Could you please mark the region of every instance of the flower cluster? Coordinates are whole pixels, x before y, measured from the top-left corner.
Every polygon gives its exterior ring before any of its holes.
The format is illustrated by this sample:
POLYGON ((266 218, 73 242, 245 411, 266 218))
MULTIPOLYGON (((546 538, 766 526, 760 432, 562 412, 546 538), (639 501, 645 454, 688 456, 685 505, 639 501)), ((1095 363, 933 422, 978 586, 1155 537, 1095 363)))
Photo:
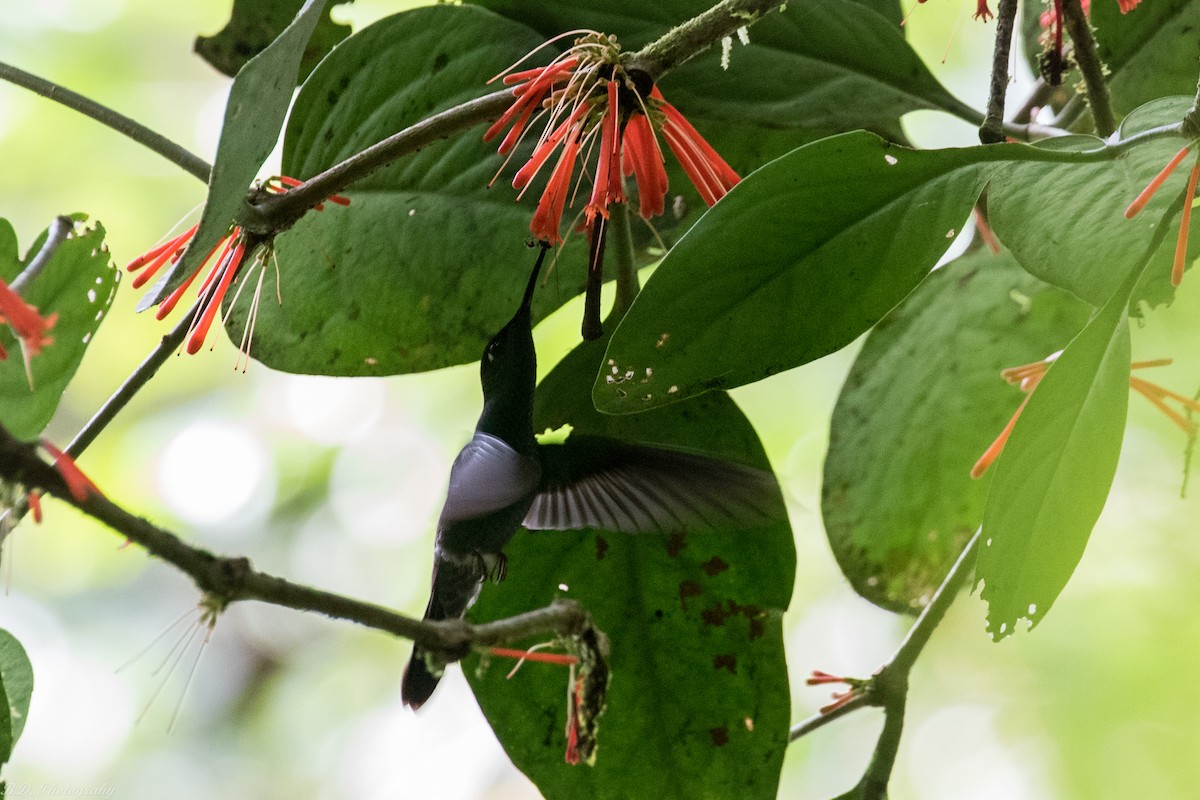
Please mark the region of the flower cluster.
MULTIPOLYGON (((238 225, 232 225, 225 235, 200 263, 196 270, 161 302, 156 312, 156 318, 161 320, 171 313, 206 265, 212 263, 198 291, 202 309, 193 317, 185 348, 190 355, 200 351, 227 293, 250 256, 259 253, 253 263, 263 265, 240 349, 245 351, 253 330, 266 262, 271 250, 270 239, 253 236, 238 225)), ((184 255, 198 228, 198 224, 130 261, 125 269, 137 273, 132 282, 133 289, 147 284, 166 265, 175 266, 184 255)), ((280 194, 301 184, 299 180, 279 175, 266 181, 264 188, 269 192, 280 194)), ((351 201, 342 195, 332 195, 328 201, 345 206, 351 201)), ((319 202, 314 208, 323 211, 324 204, 319 202)))
MULTIPOLYGON (((1171 278, 1173 286, 1180 286, 1186 264, 1187 246, 1192 208, 1195 199, 1198 179, 1200 179, 1200 156, 1198 156, 1191 171, 1184 198, 1171 278)), ((1190 152, 1195 143, 1190 143, 1178 151, 1167 164, 1150 182, 1124 212, 1125 219, 1131 219, 1137 215, 1190 152)))
MULTIPOLYGON (((28 372, 30 357, 37 354, 45 347, 53 343, 53 339, 46 334, 57 322, 57 313, 43 317, 34 306, 27 303, 3 281, 0 281, 0 323, 8 324, 20 343, 28 372)), ((0 360, 6 359, 8 354, 0 344, 0 360)))
POLYGON ((646 219, 663 213, 668 184, 659 137, 664 140, 706 203, 711 206, 740 180, 737 174, 671 104, 665 100, 647 73, 625 67, 620 58, 620 47, 614 38, 588 31, 549 65, 503 75, 503 81, 512 87, 514 102, 485 133, 484 140, 489 142, 507 128, 498 152, 509 157, 529 130, 545 121, 530 158, 516 173, 512 186, 523 193, 556 150, 560 153, 546 184, 529 228, 536 237, 553 245, 562 241, 560 230, 562 215, 578 188, 571 186, 576 164, 582 158, 585 173, 595 150, 592 190, 582 214, 589 225, 599 216, 607 220, 610 204, 626 202, 622 178, 632 176, 637 186, 640 213, 646 219))
MULTIPOLYGON (((1002 370, 1001 375, 1008 383, 1018 386, 1026 395, 1006 426, 975 464, 970 472, 972 479, 981 477, 1001 453, 1031 395, 1062 351, 1057 351, 1041 361, 1002 370)), ((1166 399, 1174 400, 1189 410, 1200 412, 1200 402, 1135 376, 1130 375, 1129 386, 1147 399, 1185 433, 1192 437, 1197 431, 1196 423, 1166 404, 1166 399)), ((1129 369, 1136 370, 1172 364, 1171 358, 1132 362, 1129 369)))

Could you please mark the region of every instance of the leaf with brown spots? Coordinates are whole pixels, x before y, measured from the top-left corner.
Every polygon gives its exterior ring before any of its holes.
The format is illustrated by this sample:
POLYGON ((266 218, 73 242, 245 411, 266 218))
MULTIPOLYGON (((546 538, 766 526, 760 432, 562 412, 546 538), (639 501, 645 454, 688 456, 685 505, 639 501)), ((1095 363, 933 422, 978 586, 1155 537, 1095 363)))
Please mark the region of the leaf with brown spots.
MULTIPOLYGON (((774 800, 787 741, 790 704, 781 622, 793 586, 795 554, 790 526, 782 522, 741 530, 689 531, 685 537, 602 533, 608 545, 603 560, 597 560, 596 532, 518 532, 506 550, 510 569, 505 584, 485 587, 469 618, 476 623, 546 606, 564 581, 611 641, 611 682, 593 768, 563 768, 566 675, 560 670, 524 669, 510 680, 496 667, 476 675, 474 656, 463 667, 482 708, 511 759, 548 798, 716 798, 774 800), (704 624, 707 610, 722 615, 723 627, 704 624), (547 719, 557 720, 546 742, 547 719), (742 724, 752 718, 753 732, 742 724)), ((657 411, 622 417, 601 416, 592 408, 587 389, 599 366, 605 342, 601 340, 578 348, 537 389, 535 429, 571 424, 576 432, 706 451, 750 464, 767 465, 752 426, 727 396, 716 392, 657 411)))

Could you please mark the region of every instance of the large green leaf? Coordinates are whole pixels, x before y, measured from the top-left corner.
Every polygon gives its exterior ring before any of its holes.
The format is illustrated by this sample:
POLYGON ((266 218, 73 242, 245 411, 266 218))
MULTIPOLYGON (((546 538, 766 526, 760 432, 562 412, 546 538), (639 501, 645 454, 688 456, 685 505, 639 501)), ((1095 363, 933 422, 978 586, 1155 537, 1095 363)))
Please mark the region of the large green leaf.
POLYGON ((181 260, 161 278, 139 304, 139 311, 159 301, 201 266, 205 258, 227 231, 241 207, 251 182, 277 142, 296 85, 299 68, 312 32, 323 16, 326 0, 307 0, 294 19, 272 43, 245 64, 232 83, 208 188, 208 193, 197 231, 181 260))
POLYGON ((617 376, 600 375, 593 394, 598 409, 612 413, 638 412, 715 388, 728 388, 750 382, 832 353, 866 331, 921 281, 961 229, 993 167, 985 160, 1011 151, 1006 147, 919 151, 894 146, 870 134, 859 132, 837 136, 797 149, 747 177, 693 227, 663 261, 616 332, 607 355, 618 368, 617 376), (631 385, 620 379, 629 370, 639 379, 631 385))
MULTIPOLYGON (((302 6, 303 0, 234 0, 230 20, 222 30, 211 36, 197 36, 194 45, 195 51, 221 73, 232 77, 253 57, 270 45, 294 18, 302 6)), ((323 57, 339 42, 350 34, 350 26, 335 22, 326 14, 321 16, 305 48, 300 64, 299 80, 303 80, 323 57)))
MULTIPOLYGON (((1164 139, 1132 148, 1110 161, 1088 164, 1012 163, 997 173, 988 190, 989 217, 996 233, 1028 271, 1047 282, 1066 289, 1094 305, 1102 305, 1124 281, 1155 228, 1163 210, 1175 200, 1187 179, 1187 168, 1179 168, 1138 217, 1126 221, 1124 210, 1183 144, 1180 140, 1164 139)), ((1157 126, 1179 121, 1191 102, 1189 98, 1173 97, 1151 102, 1128 116, 1118 134, 1123 138, 1157 126)), ((1169 280, 1174 248, 1165 246, 1156 253, 1133 299, 1153 307, 1169 302, 1174 294, 1169 280)), ((1041 146, 1061 150, 1092 151, 1104 145, 1101 140, 1086 135, 1047 141, 1041 146)), ((1193 242, 1189 252, 1200 255, 1200 242, 1193 242)))
POLYGON ((7 631, 0 629, 0 766, 6 763, 26 724, 33 687, 33 671, 27 655, 18 641, 7 631))
POLYGON ((988 604, 988 629, 995 640, 1011 634, 1020 618, 1028 620, 1031 628, 1043 618, 1074 572, 1108 495, 1120 453, 1128 402, 1130 359, 1130 339, 1127 307, 1138 273, 1134 272, 1055 362, 1032 395, 994 469, 994 475, 983 518, 984 544, 977 563, 977 579, 985 584, 981 595, 988 604))
POLYGON ((1039 360, 1064 346, 1087 323, 1090 307, 1060 290, 1052 288, 1025 273, 1010 255, 981 250, 963 257, 936 271, 871 331, 847 378, 832 417, 822 496, 822 513, 831 548, 852 588, 872 602, 893 610, 914 612, 925 605, 981 521, 989 482, 970 478, 971 467, 1010 418, 1024 395, 1000 379, 1000 369, 1039 360))
MULTIPOLYGON (((768 15, 749 28, 750 46, 734 45, 728 70, 721 68, 719 45, 672 71, 661 83, 664 94, 690 116, 705 120, 748 121, 768 127, 847 130, 859 127, 894 131, 896 118, 913 109, 943 109, 955 113, 972 113, 942 87, 905 40, 893 15, 896 4, 825 0, 819 3, 796 3, 768 15)), ((569 30, 589 28, 617 35, 626 50, 634 51, 710 7, 708 0, 674 0, 652 3, 635 0, 589 0, 567 4, 518 0, 477 0, 480 4, 532 26, 547 38, 569 30)))
MULTIPOLYGON (((29 440, 36 438, 51 418, 68 383, 75 373, 92 338, 112 303, 120 274, 113 264, 104 242, 104 229, 98 223, 89 230, 80 225, 58 247, 40 274, 22 293, 25 301, 35 306, 44 317, 57 313, 57 320, 50 333, 55 342, 31 358, 32 389, 22 360, 20 347, 8 326, 0 324, 0 344, 9 352, 9 359, 0 362, 0 423, 18 438, 29 440)), ((38 253, 46 237, 45 232, 35 241, 24 260, 19 257, 16 236, 10 224, 0 218, 0 278, 10 283, 38 253)))
MULTIPOLYGON (((391 374, 425 370, 477 359, 487 339, 507 320, 528 276, 524 267, 517 268, 537 194, 531 190, 520 203, 504 177, 490 190, 486 186, 504 162, 478 131, 432 145, 360 181, 351 189, 352 205, 309 214, 276 241, 283 305, 276 302, 274 265, 268 270, 254 336, 253 355, 271 367, 288 371, 340 375, 391 374)), ((326 59, 303 86, 290 119, 284 145, 284 172, 306 178, 428 115, 480 95, 487 80, 540 42, 535 32, 479 8, 438 6, 391 16, 354 35, 326 59)), ((585 237, 573 235, 533 308, 538 319, 583 289, 586 258, 585 237)), ((240 337, 249 304, 246 296, 233 308, 226 325, 240 337)))
MULTIPOLYGON (((655 536, 633 536, 607 532, 519 532, 507 548, 510 570, 504 585, 486 588, 471 617, 479 622, 543 606, 560 594, 580 601, 611 640, 611 684, 594 767, 564 765, 565 669, 530 663, 508 681, 506 664, 494 664, 482 673, 472 672, 479 660, 468 662, 467 673, 483 709, 513 762, 550 798, 774 798, 787 739, 790 703, 780 620, 793 588, 795 553, 790 526, 781 522, 753 529, 655 536)), ((604 349, 602 341, 581 345, 538 388, 535 418, 537 429, 571 424, 576 432, 695 448, 766 467, 762 448, 750 424, 726 395, 715 394, 637 417, 605 417, 592 408, 587 391, 604 349)))

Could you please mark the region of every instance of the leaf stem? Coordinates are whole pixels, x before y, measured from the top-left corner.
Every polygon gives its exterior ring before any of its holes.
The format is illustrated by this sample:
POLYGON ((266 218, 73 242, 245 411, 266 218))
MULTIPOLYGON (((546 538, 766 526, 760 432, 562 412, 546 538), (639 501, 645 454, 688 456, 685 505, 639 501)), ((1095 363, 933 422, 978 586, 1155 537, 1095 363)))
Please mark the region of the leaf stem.
POLYGON ((1009 64, 1015 17, 1017 12, 1017 0, 1000 0, 997 11, 996 28, 989 95, 986 114, 979 131, 979 139, 982 144, 993 144, 1005 141, 1005 135, 1003 129, 1005 102, 1009 78, 1009 64))
POLYGON ((207 162, 171 140, 135 121, 101 104, 52 82, 0 61, 0 78, 55 101, 97 121, 154 151, 206 184, 212 167, 207 162))
POLYGON ((24 289, 38 277, 46 266, 52 259, 55 253, 74 228, 74 222, 71 218, 59 215, 53 220, 48 229, 46 238, 41 248, 37 254, 15 279, 9 285, 11 290, 21 295, 24 289))
POLYGON ((1074 45, 1075 59, 1079 66, 1096 130, 1101 137, 1107 137, 1115 131, 1116 124, 1103 64, 1099 56, 1098 47, 1080 0, 1063 0, 1062 5, 1065 26, 1074 45))

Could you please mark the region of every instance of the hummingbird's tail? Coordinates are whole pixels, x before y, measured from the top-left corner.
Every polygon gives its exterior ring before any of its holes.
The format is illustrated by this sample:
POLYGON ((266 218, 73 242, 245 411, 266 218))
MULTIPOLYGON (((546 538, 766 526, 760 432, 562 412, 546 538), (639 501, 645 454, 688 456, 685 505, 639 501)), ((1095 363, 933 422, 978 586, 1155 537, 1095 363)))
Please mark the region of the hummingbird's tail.
MULTIPOLYGON (((424 616, 426 621, 437 621, 462 617, 478 596, 485 574, 483 564, 472 559, 467 559, 462 563, 437 557, 434 564, 431 594, 424 616)), ((418 709, 429 699, 440 681, 441 674, 433 672, 426 658, 427 650, 415 645, 402 679, 402 701, 407 706, 418 709)))

